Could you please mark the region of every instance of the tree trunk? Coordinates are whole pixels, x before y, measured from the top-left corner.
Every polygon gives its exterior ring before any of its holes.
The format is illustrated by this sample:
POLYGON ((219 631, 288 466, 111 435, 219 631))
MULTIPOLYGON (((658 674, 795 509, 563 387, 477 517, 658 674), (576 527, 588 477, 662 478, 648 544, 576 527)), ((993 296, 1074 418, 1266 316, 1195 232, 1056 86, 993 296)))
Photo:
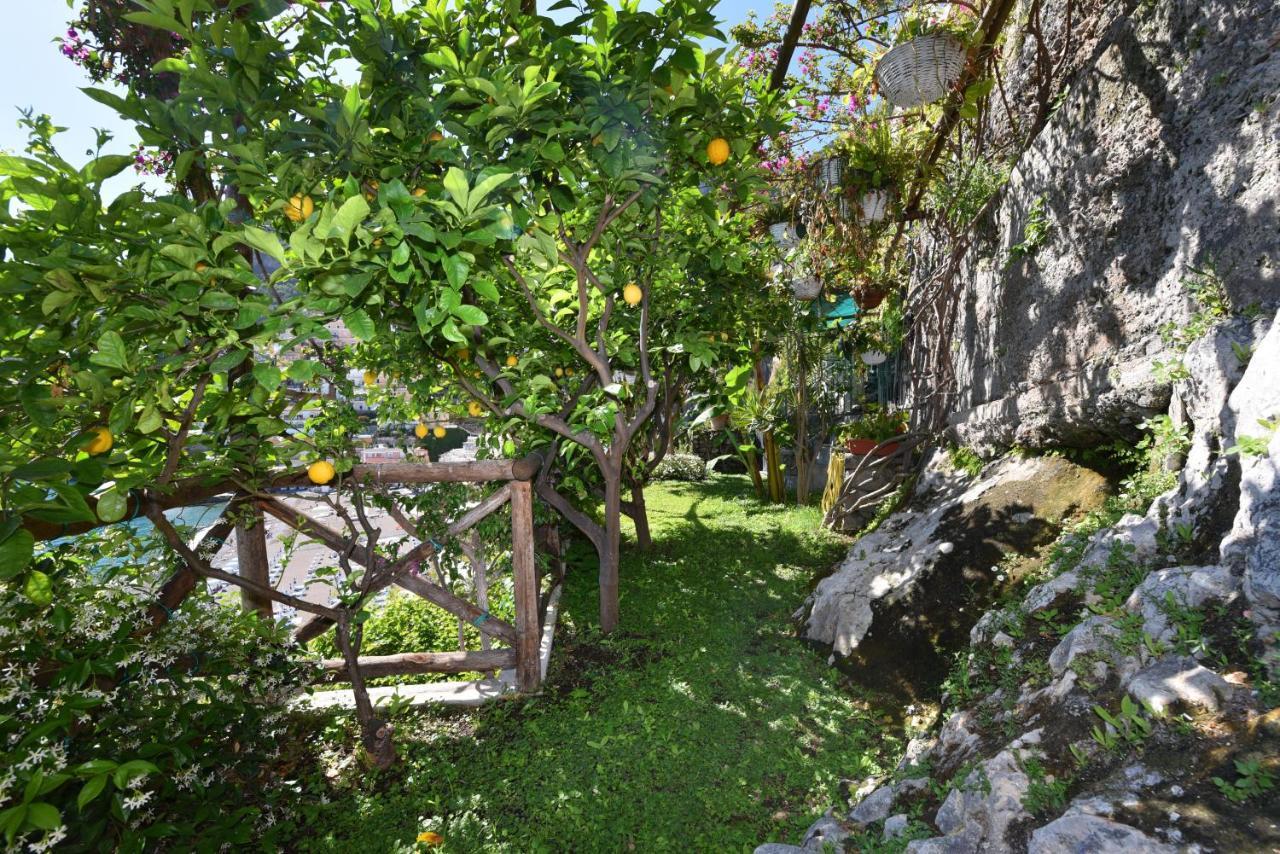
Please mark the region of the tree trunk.
POLYGON ((648 518, 643 485, 634 482, 631 486, 631 500, 628 515, 632 518, 635 528, 638 548, 643 551, 649 551, 652 546, 652 541, 648 518))
MULTIPOLYGON (((253 516, 249 521, 236 523, 236 538, 238 571, 241 576, 264 586, 270 586, 268 553, 265 522, 262 509, 253 503, 246 503, 239 511, 253 516)), ((273 608, 271 600, 242 588, 241 593, 242 606, 245 611, 256 612, 264 620, 272 620, 273 608)))
POLYGON ((777 445, 772 429, 764 433, 764 447, 769 500, 774 503, 782 503, 785 498, 785 490, 777 445))
POLYGON ((808 486, 811 467, 810 463, 808 425, 809 419, 808 368, 803 349, 803 342, 797 345, 797 395, 795 443, 794 449, 796 469, 796 503, 802 505, 808 502, 808 486))
POLYGON ((619 562, 621 529, 621 474, 620 465, 602 469, 605 482, 605 533, 603 548, 599 550, 599 575, 600 617, 601 629, 606 634, 614 631, 618 627, 619 603, 619 562))
POLYGON ((359 638, 351 635, 348 615, 344 612, 336 627, 336 637, 346 663, 355 702, 357 718, 361 727, 363 747, 369 760, 379 769, 389 768, 395 762, 395 752, 391 736, 391 725, 377 717, 358 663, 359 638))

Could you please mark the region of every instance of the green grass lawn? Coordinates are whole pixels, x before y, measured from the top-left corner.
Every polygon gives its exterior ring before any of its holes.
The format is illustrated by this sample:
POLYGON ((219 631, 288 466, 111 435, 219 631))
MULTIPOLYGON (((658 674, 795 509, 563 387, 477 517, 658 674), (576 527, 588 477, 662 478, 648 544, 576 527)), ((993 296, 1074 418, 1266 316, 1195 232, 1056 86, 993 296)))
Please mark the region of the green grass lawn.
POLYGON ((818 511, 758 504, 745 478, 723 477, 702 484, 658 483, 647 494, 655 543, 649 554, 624 543, 620 633, 605 639, 598 634, 595 561, 578 552, 567 585, 546 692, 541 697, 497 703, 474 713, 412 713, 398 720, 401 765, 375 782, 362 770, 332 784, 330 803, 315 810, 292 844, 311 850, 378 851, 409 847, 423 829, 442 833, 447 851, 748 851, 763 840, 793 841, 836 798, 840 778, 858 779, 881 769, 897 747, 875 715, 819 654, 796 640, 790 619, 814 577, 842 555, 849 542, 820 528, 818 511))

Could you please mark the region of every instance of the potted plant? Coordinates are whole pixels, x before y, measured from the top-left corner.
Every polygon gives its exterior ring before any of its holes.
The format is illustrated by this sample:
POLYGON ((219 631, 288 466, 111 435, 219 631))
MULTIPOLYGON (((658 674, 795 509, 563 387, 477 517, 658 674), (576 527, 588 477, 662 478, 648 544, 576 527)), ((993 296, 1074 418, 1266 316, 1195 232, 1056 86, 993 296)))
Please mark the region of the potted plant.
POLYGON ((797 300, 808 301, 817 298, 822 290, 822 284, 814 273, 813 265, 809 255, 809 248, 806 243, 792 249, 787 254, 781 272, 786 278, 794 296, 797 300))
POLYGON ((892 104, 902 108, 911 108, 934 102, 945 96, 960 80, 967 61, 968 45, 973 39, 976 19, 958 6, 951 7, 946 14, 929 14, 933 11, 927 4, 904 13, 901 17, 895 45, 879 61, 873 74, 878 93, 892 104))
POLYGON ((897 442, 883 443, 906 431, 908 414, 904 411, 892 411, 877 404, 870 404, 865 407, 862 417, 842 426, 837 432, 838 439, 844 443, 849 453, 862 455, 871 454, 878 456, 888 456, 896 452, 899 446, 897 442))
POLYGON ((874 114, 862 127, 856 138, 847 142, 848 154, 842 185, 846 195, 857 200, 862 219, 869 223, 881 222, 888 217, 896 191, 905 170, 907 155, 894 135, 887 114, 874 114))

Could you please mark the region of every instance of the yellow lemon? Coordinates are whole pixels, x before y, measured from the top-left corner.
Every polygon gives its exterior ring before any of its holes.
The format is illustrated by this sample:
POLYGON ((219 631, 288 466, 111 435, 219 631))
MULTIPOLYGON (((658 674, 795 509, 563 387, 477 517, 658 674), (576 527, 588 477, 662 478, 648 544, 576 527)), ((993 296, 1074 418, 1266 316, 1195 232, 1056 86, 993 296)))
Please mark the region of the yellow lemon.
POLYGON ((711 140, 706 147, 706 152, 709 162, 714 166, 719 166, 726 162, 730 156, 730 147, 728 141, 720 137, 711 140))
POLYGON ((412 195, 415 197, 419 197, 424 196, 427 192, 425 188, 419 187, 412 190, 412 195))
POLYGON ((601 145, 603 142, 603 138, 602 134, 596 134, 592 139, 592 146, 595 147, 601 145))
POLYGON ((334 477, 336 472, 333 464, 327 461, 319 461, 310 465, 307 470, 308 478, 315 484, 322 485, 331 481, 334 477))
POLYGON ((570 367, 565 369, 565 375, 570 377, 574 376, 574 368, 570 367))
POLYGON ((313 201, 309 195, 294 195, 284 207, 285 216, 292 221, 299 222, 308 218, 314 211, 315 206, 313 201))
POLYGON ((433 131, 428 137, 428 142, 434 143, 443 141, 444 137, 441 131, 433 131))
POLYGON ((623 298, 627 305, 633 307, 639 304, 642 300, 643 295, 640 287, 634 283, 630 283, 623 289, 623 298))
POLYGON ((729 339, 729 334, 726 332, 721 332, 720 335, 722 341, 727 342, 729 339))
POLYGON ((507 367, 516 367, 518 364, 518 358, 514 355, 510 355, 506 358, 505 363, 507 367))
POLYGON ((377 374, 373 371, 365 371, 363 374, 363 381, 365 386, 374 386, 377 381, 377 374))
POLYGON ((90 431, 94 438, 85 446, 85 450, 92 455, 97 455, 110 450, 113 445, 113 436, 108 428, 100 426, 94 428, 90 431))
POLYGON ((196 263, 194 268, 196 272, 202 272, 208 269, 208 264, 202 261, 196 263))
POLYGON ((554 373, 556 377, 564 377, 564 369, 560 367, 556 367, 554 373))
POLYGON ((420 422, 415 427, 415 435, 420 439, 424 439, 427 435, 429 431, 427 426, 420 422))
POLYGON ((458 351, 457 356, 459 360, 464 361, 469 361, 471 356, 469 349, 464 347, 458 351))
POLYGON ((435 438, 439 439, 443 439, 447 435, 447 431, 445 427, 437 425, 433 428, 432 433, 435 438))
POLYGON ((482 405, 477 401, 472 401, 468 403, 467 410, 472 417, 479 417, 483 415, 484 409, 482 405))

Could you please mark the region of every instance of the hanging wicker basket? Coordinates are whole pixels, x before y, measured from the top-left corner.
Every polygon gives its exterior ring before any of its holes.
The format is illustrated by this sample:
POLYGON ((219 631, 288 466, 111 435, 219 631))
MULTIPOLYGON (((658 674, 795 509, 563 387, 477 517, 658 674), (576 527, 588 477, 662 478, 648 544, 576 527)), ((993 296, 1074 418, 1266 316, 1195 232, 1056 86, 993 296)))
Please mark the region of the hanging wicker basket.
POLYGON ((863 219, 869 222, 882 222, 888 215, 892 200, 892 191, 888 189, 879 189, 866 192, 861 197, 859 202, 863 219))
POLYGON ((958 82, 966 65, 966 51, 962 43, 950 35, 936 34, 919 37, 894 47, 883 56, 875 69, 874 76, 880 94, 891 103, 902 108, 911 108, 939 100, 958 82))
POLYGON ((795 226, 789 222, 779 222, 769 225, 769 233, 776 244, 783 247, 794 245, 799 239, 795 226))
POLYGON ((820 161, 818 168, 818 185, 823 190, 834 190, 840 186, 845 168, 845 158, 841 156, 831 156, 820 161))
POLYGON ((873 367, 884 363, 887 359, 886 354, 878 350, 871 350, 860 353, 860 359, 865 365, 873 367))
POLYGON ((812 275, 803 274, 791 278, 791 287, 794 297, 799 300, 806 301, 816 299, 821 293, 822 287, 820 281, 812 275))

